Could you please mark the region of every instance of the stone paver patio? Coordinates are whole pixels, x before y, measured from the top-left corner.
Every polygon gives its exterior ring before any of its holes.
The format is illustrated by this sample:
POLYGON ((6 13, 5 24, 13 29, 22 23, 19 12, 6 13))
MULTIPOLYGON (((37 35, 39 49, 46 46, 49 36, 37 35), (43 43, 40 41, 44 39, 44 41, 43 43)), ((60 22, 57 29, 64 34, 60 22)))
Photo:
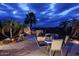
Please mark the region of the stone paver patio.
MULTIPOLYGON (((16 43, 12 44, 14 43, 11 44, 0 46, 0 56, 49 56, 47 49, 44 47, 38 48, 38 47, 35 41, 33 40, 31 40, 32 39, 34 38, 32 38, 29 40, 27 40, 20 42, 16 43)), ((68 55, 70 56, 74 56, 77 55, 75 56, 79 55, 79 45, 74 45, 71 50, 71 52, 70 50, 68 55)), ((65 56, 66 49, 67 48, 63 49, 63 53, 65 56)), ((57 53, 55 54, 59 56, 60 54, 61 53, 57 53)))

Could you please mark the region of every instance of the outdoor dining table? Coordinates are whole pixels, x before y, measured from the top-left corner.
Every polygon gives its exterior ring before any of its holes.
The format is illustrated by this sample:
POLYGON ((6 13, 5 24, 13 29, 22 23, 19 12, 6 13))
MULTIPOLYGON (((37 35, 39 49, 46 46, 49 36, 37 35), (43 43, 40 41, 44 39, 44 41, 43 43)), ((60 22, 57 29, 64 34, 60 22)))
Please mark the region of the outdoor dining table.
POLYGON ((79 41, 77 40, 71 40, 73 41, 69 41, 74 44, 78 44, 79 46, 79 41))
MULTIPOLYGON (((61 39, 53 39, 55 40, 50 41, 52 40, 46 41, 45 41, 47 44, 49 49, 50 47, 50 51, 54 51, 53 55, 55 55, 55 52, 58 51, 62 52, 62 47, 61 49, 63 42, 63 40, 61 39)), ((50 56, 51 54, 50 53, 52 52, 49 52, 50 56)))
POLYGON ((45 41, 45 43, 46 43, 48 47, 50 47, 52 43, 52 41, 45 41))
MULTIPOLYGON (((79 41, 77 40, 70 40, 69 43, 70 44, 73 46, 74 45, 79 45, 79 41)), ((67 56, 70 51, 71 51, 72 47, 70 49, 70 46, 67 50, 66 55, 67 56)))

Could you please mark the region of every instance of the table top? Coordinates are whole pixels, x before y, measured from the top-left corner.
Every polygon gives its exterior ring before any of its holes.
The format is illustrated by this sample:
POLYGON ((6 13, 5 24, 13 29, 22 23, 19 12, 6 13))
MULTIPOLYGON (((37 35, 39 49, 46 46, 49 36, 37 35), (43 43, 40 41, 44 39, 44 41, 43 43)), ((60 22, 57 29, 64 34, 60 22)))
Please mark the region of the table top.
POLYGON ((77 40, 71 40, 73 41, 69 41, 74 44, 79 44, 79 41, 77 40))
POLYGON ((50 41, 44 41, 49 44, 53 42, 50 41))
POLYGON ((62 41, 60 40, 64 41, 61 39, 57 39, 59 40, 51 40, 53 41, 49 40, 45 41, 47 43, 52 43, 54 41, 62 41))

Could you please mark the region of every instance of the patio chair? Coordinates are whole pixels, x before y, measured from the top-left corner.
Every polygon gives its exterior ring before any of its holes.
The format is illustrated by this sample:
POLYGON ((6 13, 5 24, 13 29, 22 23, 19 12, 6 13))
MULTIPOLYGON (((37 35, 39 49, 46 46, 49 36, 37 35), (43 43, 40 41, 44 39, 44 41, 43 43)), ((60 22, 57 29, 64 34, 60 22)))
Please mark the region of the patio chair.
POLYGON ((44 46, 45 44, 45 42, 44 42, 46 38, 45 36, 37 36, 36 41, 38 47, 44 46))
POLYGON ((69 36, 66 36, 65 39, 64 44, 65 42, 64 47, 68 48, 67 49, 67 50, 65 54, 66 57, 71 50, 73 45, 74 44, 70 41, 72 40, 68 40, 70 39, 69 36))
POLYGON ((53 40, 51 44, 51 47, 49 53, 51 57, 53 51, 53 57, 57 51, 61 52, 61 56, 62 54, 63 56, 62 51, 63 40, 61 39, 57 39, 59 40, 53 40))
POLYGON ((65 47, 69 39, 69 36, 65 36, 65 38, 63 42, 63 47, 65 47))
POLYGON ((31 33, 31 31, 29 27, 28 28, 24 28, 24 30, 25 34, 26 34, 30 35, 31 33))

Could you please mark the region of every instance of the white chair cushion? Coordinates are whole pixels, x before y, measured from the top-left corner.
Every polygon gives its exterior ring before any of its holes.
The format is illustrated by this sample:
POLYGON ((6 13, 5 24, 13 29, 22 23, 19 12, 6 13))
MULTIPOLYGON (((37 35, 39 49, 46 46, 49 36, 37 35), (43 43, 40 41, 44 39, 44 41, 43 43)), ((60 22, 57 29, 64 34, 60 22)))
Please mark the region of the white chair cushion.
POLYGON ((66 44, 69 38, 69 36, 66 36, 65 39, 65 44, 66 44))
POLYGON ((45 41, 45 37, 37 37, 37 41, 45 41))
POLYGON ((61 49, 63 41, 62 39, 57 39, 59 40, 53 40, 53 41, 51 45, 51 50, 56 51, 62 50, 61 49))

